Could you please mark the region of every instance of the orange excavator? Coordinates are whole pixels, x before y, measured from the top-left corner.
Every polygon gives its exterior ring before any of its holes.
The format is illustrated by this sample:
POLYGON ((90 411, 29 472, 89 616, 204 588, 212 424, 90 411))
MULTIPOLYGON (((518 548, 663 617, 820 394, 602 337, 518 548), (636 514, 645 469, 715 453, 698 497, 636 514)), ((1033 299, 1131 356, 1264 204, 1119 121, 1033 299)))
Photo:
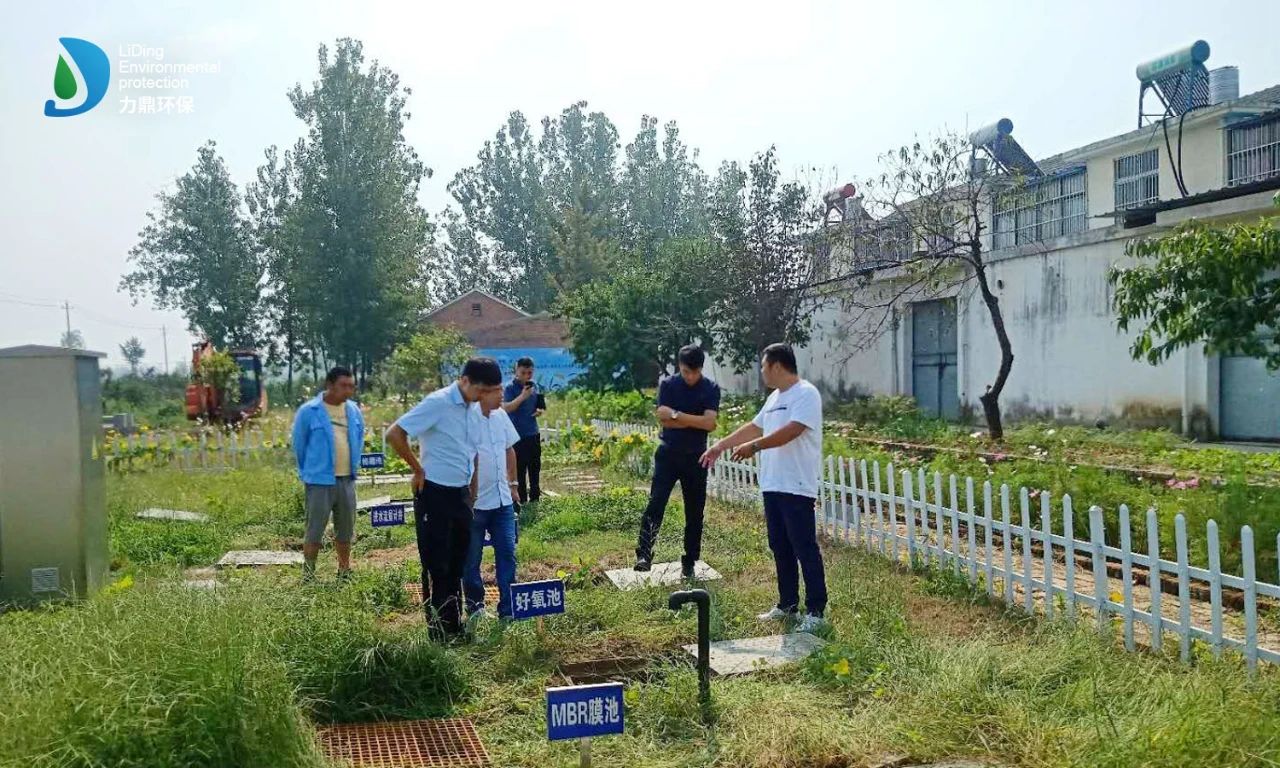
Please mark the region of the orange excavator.
POLYGON ((195 377, 202 360, 214 354, 216 350, 212 342, 206 340, 193 344, 191 371, 193 378, 186 388, 185 397, 185 410, 188 420, 202 420, 213 423, 235 423, 267 412, 268 401, 262 369, 262 357, 255 349, 233 349, 228 352, 239 367, 241 372, 238 384, 238 398, 234 404, 229 404, 225 392, 221 392, 211 385, 200 383, 195 377))

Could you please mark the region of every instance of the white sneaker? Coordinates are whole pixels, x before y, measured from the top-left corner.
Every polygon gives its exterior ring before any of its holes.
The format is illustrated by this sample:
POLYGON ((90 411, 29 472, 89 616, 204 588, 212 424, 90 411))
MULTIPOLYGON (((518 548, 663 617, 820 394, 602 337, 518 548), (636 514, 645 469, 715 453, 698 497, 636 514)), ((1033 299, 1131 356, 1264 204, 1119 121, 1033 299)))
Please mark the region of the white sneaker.
POLYGON ((761 614, 756 617, 759 621, 782 621, 793 616, 792 612, 785 611, 776 606, 765 613, 761 614))
POLYGON ((812 614, 806 614, 798 623, 795 628, 795 632, 802 633, 810 633, 826 625, 826 621, 823 617, 812 614))

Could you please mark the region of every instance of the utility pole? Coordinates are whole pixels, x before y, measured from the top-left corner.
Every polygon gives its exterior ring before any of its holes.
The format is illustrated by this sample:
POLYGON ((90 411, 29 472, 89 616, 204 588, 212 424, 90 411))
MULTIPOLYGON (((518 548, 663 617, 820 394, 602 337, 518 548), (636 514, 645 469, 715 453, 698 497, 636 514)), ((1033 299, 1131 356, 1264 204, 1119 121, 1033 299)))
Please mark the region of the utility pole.
POLYGON ((167 331, 166 326, 162 324, 162 341, 163 349, 164 371, 167 376, 169 372, 169 366, 167 350, 167 331))
POLYGON ((70 339, 71 329, 70 317, 69 313, 70 309, 69 301, 64 300, 64 305, 66 324, 66 330, 67 338, 70 339))

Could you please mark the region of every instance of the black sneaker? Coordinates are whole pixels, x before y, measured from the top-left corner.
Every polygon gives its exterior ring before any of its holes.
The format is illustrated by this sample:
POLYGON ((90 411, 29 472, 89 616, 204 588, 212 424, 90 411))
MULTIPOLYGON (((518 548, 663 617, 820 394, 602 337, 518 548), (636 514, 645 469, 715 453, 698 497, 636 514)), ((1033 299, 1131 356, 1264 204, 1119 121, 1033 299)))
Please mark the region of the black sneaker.
POLYGON ((647 572, 651 570, 651 563, 649 559, 641 557, 637 559, 633 569, 637 572, 647 572))
POLYGON ((682 577, 687 580, 691 580, 695 578, 695 566, 692 564, 682 564, 681 571, 682 577))

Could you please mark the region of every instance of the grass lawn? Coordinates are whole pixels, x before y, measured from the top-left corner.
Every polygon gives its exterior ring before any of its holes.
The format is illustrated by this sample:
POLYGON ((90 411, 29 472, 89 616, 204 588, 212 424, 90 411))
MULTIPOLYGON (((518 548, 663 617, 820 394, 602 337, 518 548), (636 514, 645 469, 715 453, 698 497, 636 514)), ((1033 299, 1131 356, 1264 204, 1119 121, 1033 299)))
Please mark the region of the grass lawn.
MULTIPOLYGON (((301 529, 300 491, 286 466, 265 466, 222 473, 153 471, 109 478, 111 549, 119 572, 118 584, 82 604, 0 614, 0 766, 324 766, 314 743, 314 727, 329 722, 451 715, 473 718, 496 766, 576 765, 576 744, 546 743, 543 693, 562 663, 622 656, 652 657, 653 665, 629 684, 626 735, 595 742, 596 764, 626 766, 860 766, 903 755, 920 760, 966 757, 1023 766, 1273 766, 1280 762, 1280 677, 1270 667, 1251 680, 1237 659, 1198 658, 1190 668, 1170 658, 1125 654, 1090 628, 1032 620, 988 605, 965 584, 944 574, 910 573, 847 546, 825 548, 831 599, 828 648, 803 665, 753 676, 713 680, 714 722, 700 721, 692 663, 677 648, 695 640, 695 615, 666 610, 667 589, 620 593, 599 577, 604 568, 627 565, 644 496, 624 477, 609 491, 548 500, 524 517, 519 548, 521 578, 566 577, 569 613, 548 619, 541 637, 532 625, 483 625, 472 643, 442 647, 428 642, 424 622, 400 585, 419 576, 410 527, 396 529, 389 543, 360 520, 356 583, 339 588, 326 550, 319 585, 302 587, 296 569, 235 572, 213 593, 179 586, 182 567, 208 565, 227 547, 296 547, 301 529), (131 514, 148 505, 208 512, 211 525, 134 520, 131 514)), ((776 633, 753 618, 775 601, 771 561, 758 511, 712 504, 703 557, 727 577, 708 586, 713 595, 713 640, 776 633)), ((658 551, 659 559, 676 559, 682 515, 674 501, 658 551)), ((389 492, 361 487, 362 497, 389 492)))

